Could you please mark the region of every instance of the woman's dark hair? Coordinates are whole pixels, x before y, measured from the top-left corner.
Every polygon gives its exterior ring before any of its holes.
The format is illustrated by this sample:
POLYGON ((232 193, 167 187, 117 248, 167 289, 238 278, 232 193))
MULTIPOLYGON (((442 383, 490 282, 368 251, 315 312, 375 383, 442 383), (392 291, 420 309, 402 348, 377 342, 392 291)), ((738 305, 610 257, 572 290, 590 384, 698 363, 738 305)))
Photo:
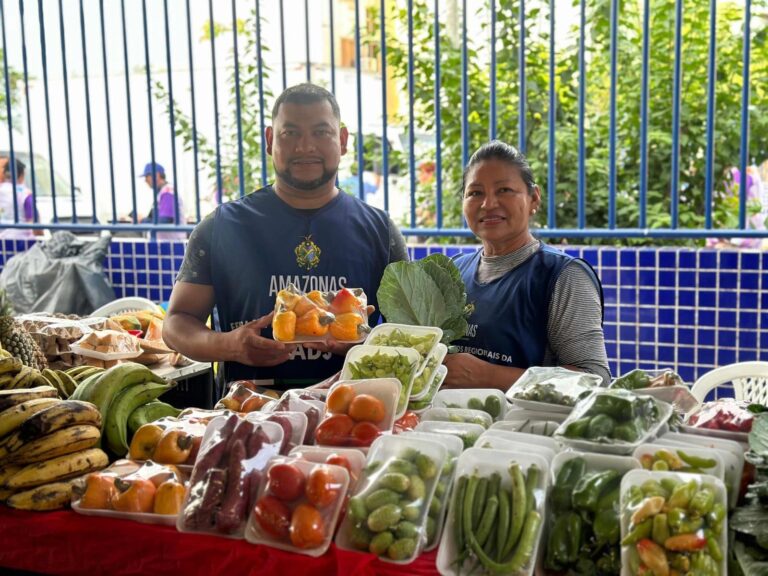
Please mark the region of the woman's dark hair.
POLYGON ((527 188, 529 195, 533 195, 536 184, 533 175, 531 168, 524 154, 519 151, 513 146, 499 140, 493 140, 484 144, 476 150, 469 160, 463 172, 462 179, 461 193, 463 197, 465 189, 467 176, 470 170, 478 164, 488 160, 500 160, 519 170, 521 177, 527 188))
MULTIPOLYGON (((16 158, 16 176, 17 178, 23 175, 25 171, 26 165, 20 160, 16 158)), ((10 161, 6 161, 5 165, 3 169, 3 177, 7 178, 11 176, 11 166, 10 161)))

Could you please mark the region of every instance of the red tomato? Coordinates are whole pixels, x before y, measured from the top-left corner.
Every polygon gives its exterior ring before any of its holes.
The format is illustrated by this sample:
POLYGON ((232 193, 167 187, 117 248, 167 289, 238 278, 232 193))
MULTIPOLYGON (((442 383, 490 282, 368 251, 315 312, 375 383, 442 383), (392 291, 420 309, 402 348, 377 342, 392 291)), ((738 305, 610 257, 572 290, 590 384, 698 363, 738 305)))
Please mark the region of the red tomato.
POLYGON ((271 536, 281 539, 288 539, 291 522, 291 513, 288 507, 281 501, 271 496, 263 496, 257 503, 254 508, 254 515, 260 527, 271 536))
POLYGON ((280 463, 272 466, 268 472, 268 491, 276 497, 284 501, 292 501, 301 497, 304 493, 305 479, 303 472, 291 464, 280 463))
POLYGON ((396 426, 405 430, 410 430, 414 428, 419 424, 420 420, 418 415, 412 412, 406 412, 402 417, 395 422, 395 426, 396 426))
POLYGON ((340 484, 334 480, 334 476, 331 470, 324 466, 316 466, 310 473, 307 481, 306 492, 306 496, 310 503, 320 508, 330 505, 338 499, 340 484))
POLYGON ((325 461, 326 465, 327 464, 337 465, 346 468, 349 473, 352 474, 352 467, 349 459, 345 456, 333 453, 335 454, 329 454, 325 461))
POLYGON ((350 404, 355 397, 355 390, 349 385, 342 384, 333 389, 328 396, 326 402, 328 412, 335 414, 345 414, 348 412, 350 404))
POLYGON ((322 544, 325 537, 325 528, 322 516, 316 508, 308 504, 300 504, 294 511, 291 519, 289 532, 291 541, 294 546, 302 549, 315 548, 322 544))
POLYGON ((315 432, 315 437, 317 445, 343 446, 348 444, 354 426, 354 422, 349 416, 342 414, 337 414, 329 417, 319 424, 315 432))
POLYGON ((351 432, 353 445, 363 447, 370 446, 375 439, 381 434, 381 432, 376 425, 370 422, 358 422, 353 428, 351 432))

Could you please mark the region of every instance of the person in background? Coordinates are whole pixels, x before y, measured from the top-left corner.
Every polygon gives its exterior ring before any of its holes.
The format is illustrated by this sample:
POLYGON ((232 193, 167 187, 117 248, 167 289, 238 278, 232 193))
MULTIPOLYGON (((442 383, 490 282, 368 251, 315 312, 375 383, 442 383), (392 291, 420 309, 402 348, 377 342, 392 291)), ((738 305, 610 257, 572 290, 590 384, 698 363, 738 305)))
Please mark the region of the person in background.
MULTIPOLYGON (((2 172, 2 184, 0 184, 0 224, 14 224, 14 193, 16 197, 19 222, 30 223, 34 222, 35 216, 34 200, 31 192, 25 185, 25 164, 20 160, 16 159, 16 185, 12 183, 13 177, 9 160, 5 157, 2 172)), ((21 229, 13 229, 3 226, 4 230, 0 231, 0 238, 31 238, 42 234, 43 230, 21 229)))
MULTIPOLYGON (((157 200, 157 224, 163 224, 176 223, 176 205, 175 200, 177 196, 174 187, 166 179, 166 173, 164 167, 158 163, 146 163, 144 170, 138 177, 143 177, 148 187, 155 190, 155 196, 157 200)), ((186 232, 156 232, 157 239, 186 239, 186 232)), ((178 206, 179 222, 183 224, 186 222, 183 203, 181 197, 178 197, 178 206)), ((154 203, 147 216, 141 219, 140 223, 154 223, 154 203)))
POLYGON ((529 229, 531 218, 536 214, 541 202, 540 192, 526 158, 512 146, 500 141, 492 141, 480 147, 469 160, 463 179, 463 213, 470 228, 483 244, 476 253, 459 256, 456 262, 466 286, 468 301, 474 305, 466 338, 456 342, 459 353, 449 354, 445 361, 448 371, 444 386, 464 388, 498 388, 506 391, 527 368, 534 366, 556 366, 598 374, 606 385, 610 378, 602 327, 603 305, 602 287, 594 271, 585 261, 570 256, 535 239, 529 229))
MULTIPOLYGON (((346 287, 364 289, 369 304, 376 305, 376 293, 387 263, 408 259, 402 235, 386 213, 340 191, 335 185, 341 156, 347 152, 348 130, 341 124, 339 107, 333 93, 310 83, 290 87, 277 98, 272 111, 272 125, 265 130, 267 153, 271 155, 275 174, 274 183, 234 201, 224 203, 198 225, 190 237, 181 270, 174 285, 162 334, 167 344, 187 357, 201 361, 224 361, 224 382, 240 379, 256 379, 258 384, 281 390, 315 384, 340 370, 349 345, 341 343, 284 344, 271 339, 271 319, 277 293, 289 283, 297 283, 300 290, 334 291, 346 287), (215 306, 218 312, 220 331, 211 331, 204 323, 215 306)), ((374 312, 368 318, 373 326, 380 316, 374 312)))

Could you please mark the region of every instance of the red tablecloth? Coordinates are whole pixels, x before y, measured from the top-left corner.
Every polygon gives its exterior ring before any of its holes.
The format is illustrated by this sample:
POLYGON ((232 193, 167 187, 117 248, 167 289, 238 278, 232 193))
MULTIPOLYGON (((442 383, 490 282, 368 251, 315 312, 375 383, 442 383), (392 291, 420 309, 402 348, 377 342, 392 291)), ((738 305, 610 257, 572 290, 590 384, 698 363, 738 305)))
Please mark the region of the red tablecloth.
POLYGON ((435 565, 436 552, 428 553, 406 566, 382 562, 372 555, 342 551, 333 547, 320 558, 284 552, 263 546, 256 546, 240 540, 179 533, 174 528, 136 523, 130 521, 84 516, 71 511, 43 512, 23 512, 0 506, 0 566, 35 572, 64 575, 121 575, 226 576, 279 574, 283 576, 323 576, 332 574, 363 576, 381 575, 392 576, 408 575, 423 576, 438 574, 435 565))

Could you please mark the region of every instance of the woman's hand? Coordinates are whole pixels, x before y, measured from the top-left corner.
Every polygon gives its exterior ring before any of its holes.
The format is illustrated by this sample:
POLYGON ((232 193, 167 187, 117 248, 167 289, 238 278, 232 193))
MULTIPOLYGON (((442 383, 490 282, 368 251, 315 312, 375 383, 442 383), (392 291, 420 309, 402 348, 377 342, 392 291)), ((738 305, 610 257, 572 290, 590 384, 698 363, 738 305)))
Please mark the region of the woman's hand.
POLYGON ((448 372, 444 382, 443 387, 448 388, 479 388, 486 387, 484 383, 485 379, 483 375, 488 366, 488 363, 468 353, 456 353, 446 355, 444 363, 448 369, 448 372))
POLYGON ((261 329, 270 325, 274 313, 271 313, 225 334, 229 340, 228 346, 232 353, 232 359, 239 363, 254 366, 269 367, 278 365, 288 360, 290 355, 297 346, 293 344, 286 344, 261 336, 261 329))

